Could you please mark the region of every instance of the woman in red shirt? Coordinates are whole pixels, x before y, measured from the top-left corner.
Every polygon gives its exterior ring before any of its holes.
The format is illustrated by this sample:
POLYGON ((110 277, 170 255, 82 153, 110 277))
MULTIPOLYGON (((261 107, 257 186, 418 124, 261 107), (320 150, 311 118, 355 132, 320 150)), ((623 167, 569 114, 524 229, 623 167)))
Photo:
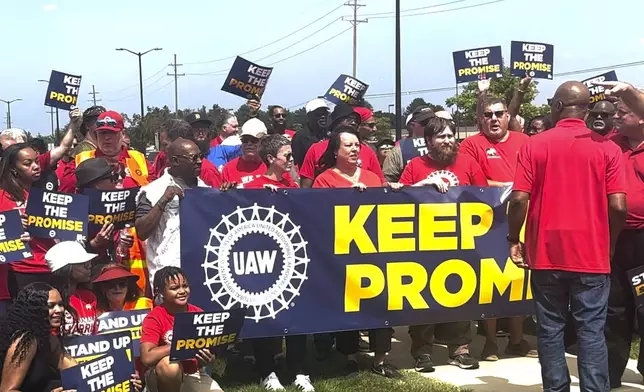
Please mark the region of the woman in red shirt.
MULTIPOLYGON (((40 155, 31 147, 25 143, 20 143, 9 146, 3 153, 0 163, 0 211, 5 211, 17 209, 24 215, 29 192, 32 184, 40 178, 42 168, 50 166, 49 154, 40 155)), ((41 238, 29 238, 29 243, 33 257, 9 264, 0 264, 0 299, 7 299, 7 291, 11 294, 11 298, 15 298, 18 292, 27 285, 34 282, 42 282, 53 284, 53 278, 44 257, 45 253, 55 244, 54 240, 41 238)), ((24 226, 27 220, 23 219, 24 226)))
POLYGON ((260 158, 267 168, 266 172, 245 185, 245 189, 262 188, 269 188, 275 190, 278 188, 297 188, 298 186, 288 174, 291 170, 293 166, 293 159, 291 143, 284 135, 276 134, 265 136, 260 140, 259 153, 260 158))
POLYGON ((50 249, 45 256, 50 269, 56 278, 55 286, 62 295, 65 306, 65 323, 63 327, 63 334, 67 336, 72 335, 93 335, 97 333, 97 298, 91 290, 77 288, 78 284, 89 283, 91 262, 97 255, 86 252, 82 244, 75 241, 65 241, 57 244, 50 249))
POLYGON ((189 312, 193 313, 204 312, 200 307, 189 304, 190 288, 187 278, 182 269, 177 267, 168 266, 161 269, 155 273, 153 285, 156 297, 162 298, 163 302, 149 313, 143 321, 140 352, 143 365, 150 369, 146 374, 145 378, 147 390, 151 392, 171 392, 186 390, 194 392, 217 391, 221 392, 221 388, 211 377, 199 369, 213 362, 214 357, 209 349, 201 349, 195 359, 182 361, 178 363, 169 361, 175 314, 181 312, 189 312))
MULTIPOLYGON (((369 187, 381 187, 385 185, 389 185, 395 190, 401 189, 401 184, 383 184, 379 176, 371 171, 358 167, 359 153, 361 145, 356 131, 352 127, 339 129, 331 135, 327 149, 320 160, 319 168, 324 171, 317 175, 312 188, 347 188, 352 187, 362 191, 369 187)), ((373 365, 371 369, 374 373, 390 378, 398 378, 403 377, 396 368, 384 361, 387 352, 391 351, 391 345, 392 329, 376 329, 369 331, 369 342, 371 351, 375 353, 373 365)), ((347 373, 357 373, 359 369, 356 355, 358 351, 359 331, 348 331, 335 333, 336 346, 337 350, 348 357, 347 373)))

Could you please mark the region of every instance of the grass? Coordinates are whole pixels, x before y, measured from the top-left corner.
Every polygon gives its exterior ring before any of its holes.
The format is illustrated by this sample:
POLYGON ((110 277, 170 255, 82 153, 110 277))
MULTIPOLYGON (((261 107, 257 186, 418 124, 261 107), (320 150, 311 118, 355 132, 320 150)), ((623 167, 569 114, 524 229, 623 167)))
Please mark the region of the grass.
MULTIPOLYGON (((321 362, 311 358, 307 358, 307 368, 311 370, 312 383, 318 392, 343 392, 347 391, 358 392, 462 392, 470 391, 429 378, 424 377, 412 371, 403 371, 404 377, 398 380, 389 379, 379 376, 368 371, 372 360, 368 357, 359 357, 360 367, 367 370, 351 377, 342 376, 342 371, 346 362, 340 354, 334 353, 328 361, 321 362)), ((231 357, 226 361, 217 359, 214 377, 226 392, 262 392, 266 391, 259 385, 259 376, 256 372, 252 363, 244 360, 240 357, 231 357)), ((282 359, 277 361, 277 374, 288 392, 297 392, 295 388, 289 386, 290 381, 284 374, 286 370, 285 361, 282 359)), ((311 346, 308 353, 312 355, 316 352, 311 346)))

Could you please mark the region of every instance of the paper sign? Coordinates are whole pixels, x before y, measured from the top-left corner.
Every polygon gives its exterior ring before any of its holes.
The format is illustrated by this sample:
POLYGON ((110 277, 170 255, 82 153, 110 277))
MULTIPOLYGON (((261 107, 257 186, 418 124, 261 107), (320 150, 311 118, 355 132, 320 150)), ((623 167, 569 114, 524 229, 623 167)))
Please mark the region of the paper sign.
POLYGON ((130 384, 131 375, 135 372, 134 364, 128 360, 125 350, 119 350, 98 358, 61 371, 61 378, 63 389, 68 390, 74 390, 77 392, 126 392, 133 391, 133 387, 130 384))
POLYGON ((347 75, 341 74, 324 96, 325 99, 335 104, 344 103, 351 105, 357 105, 363 98, 369 86, 357 79, 347 75))
POLYGON ((50 78, 44 105, 64 110, 71 110, 72 107, 77 105, 77 99, 81 82, 81 76, 72 75, 56 71, 52 71, 50 78))
POLYGON ((124 228, 126 224, 131 224, 135 221, 136 203, 136 196, 140 188, 130 188, 122 190, 104 191, 88 188, 82 190, 82 194, 89 196, 89 216, 88 220, 90 233, 98 232, 106 222, 114 224, 116 230, 124 228))
POLYGON ((32 236, 46 238, 54 238, 66 241, 73 241, 85 239, 87 235, 88 223, 88 216, 89 200, 87 196, 46 191, 38 188, 32 188, 29 193, 29 197, 27 203, 26 213, 28 216, 28 231, 32 236))
POLYGON ((457 83, 463 83, 475 81, 482 79, 488 79, 502 77, 503 63, 501 46, 493 46, 453 52, 453 57, 456 80, 457 83))
POLYGON ((222 87, 222 90, 247 99, 261 99, 265 89, 273 68, 263 67, 237 56, 237 57, 222 87))
POLYGON ((644 266, 640 266, 627 271, 627 276, 631 285, 633 292, 635 304, 636 308, 644 305, 644 266))
MULTIPOLYGON (((79 362, 84 362, 93 360, 113 351, 125 350, 127 352, 131 352, 132 346, 132 339, 129 331, 123 331, 104 335, 84 336, 72 336, 64 338, 64 345, 67 351, 72 357, 79 362)), ((127 358, 131 361, 129 353, 127 358)))
POLYGON ((33 257, 28 243, 21 241, 20 238, 25 231, 22 225, 20 213, 19 211, 14 209, 14 210, 5 211, 0 213, 0 263, 11 262, 33 257))
POLYGON ((593 85, 593 83, 609 81, 618 81, 618 79, 615 71, 614 70, 593 77, 582 81, 588 88, 590 92, 590 103, 591 105, 595 103, 606 99, 605 90, 604 86, 597 86, 593 85))
POLYGON ((175 361, 195 358, 196 353, 201 349, 208 348, 214 349, 218 346, 225 346, 235 342, 241 330, 247 310, 243 308, 223 312, 209 313, 176 313, 173 331, 172 345, 170 355, 170 360, 175 361))
POLYGON ((142 323, 147 314, 150 312, 150 309, 140 309, 142 310, 121 311, 104 313, 98 317, 98 335, 104 335, 118 332, 129 331, 132 339, 132 347, 133 355, 135 358, 140 356, 140 343, 142 323))
POLYGON ((511 75, 524 78, 526 74, 533 78, 548 79, 553 79, 554 46, 549 44, 527 42, 511 41, 511 75))

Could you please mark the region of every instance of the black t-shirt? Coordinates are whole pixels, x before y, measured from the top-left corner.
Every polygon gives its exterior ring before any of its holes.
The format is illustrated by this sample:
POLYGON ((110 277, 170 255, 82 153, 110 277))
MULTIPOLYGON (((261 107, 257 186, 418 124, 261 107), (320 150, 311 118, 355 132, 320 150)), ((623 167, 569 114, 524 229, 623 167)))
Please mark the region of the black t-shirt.
POLYGON ((304 130, 296 132, 293 138, 291 143, 294 161, 297 167, 301 167, 305 158, 306 154, 311 146, 315 143, 320 141, 322 139, 316 135, 312 133, 308 129, 304 129, 304 130))
POLYGON ((34 187, 49 191, 57 192, 59 185, 59 180, 54 170, 45 170, 47 171, 41 172, 41 176, 36 182, 32 183, 32 187, 34 187))

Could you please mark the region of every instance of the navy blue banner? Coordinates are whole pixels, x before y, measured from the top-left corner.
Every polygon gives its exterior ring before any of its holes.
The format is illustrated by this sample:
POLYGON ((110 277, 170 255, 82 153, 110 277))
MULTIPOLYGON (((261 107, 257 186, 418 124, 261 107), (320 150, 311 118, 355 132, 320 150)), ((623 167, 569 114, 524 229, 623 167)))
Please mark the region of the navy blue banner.
POLYGON ((528 272, 520 269, 511 262, 508 251, 506 206, 500 202, 503 189, 497 188, 455 187, 445 195, 428 188, 405 188, 400 193, 383 188, 371 188, 362 193, 352 189, 298 189, 272 193, 266 190, 235 190, 224 193, 211 189, 187 190, 180 204, 181 224, 181 260, 190 282, 191 302, 207 311, 229 310, 243 306, 249 309, 241 337, 275 336, 347 330, 365 330, 377 328, 513 316, 533 313, 528 272))
POLYGON ((74 390, 77 392, 94 392, 98 391, 105 392, 124 392, 133 390, 130 380, 135 371, 133 363, 128 360, 125 350, 119 350, 101 357, 61 371, 61 378, 63 389, 68 390, 74 390))
POLYGON ((236 341, 241 330, 247 313, 246 309, 235 309, 230 311, 209 313, 208 312, 198 313, 176 313, 173 329, 172 345, 170 355, 170 361, 176 361, 193 359, 201 349, 209 348, 212 350, 222 346, 226 347, 236 341))
POLYGON ((28 231, 32 236, 46 238, 53 238, 65 241, 71 241, 82 240, 87 237, 88 227, 88 218, 89 200, 87 196, 83 195, 52 192, 37 188, 32 188, 29 193, 26 211, 28 218, 28 231))
POLYGON ((335 104, 344 103, 351 105, 358 105, 363 98, 369 86, 357 79, 342 73, 329 89, 324 96, 325 99, 335 104))
POLYGON ((503 65, 502 51, 501 46, 493 46, 466 50, 453 52, 453 57, 456 80, 456 83, 465 83, 479 80, 480 79, 489 79, 502 77, 503 65))
POLYGON ((84 336, 72 336, 64 338, 64 345, 66 350, 72 358, 81 363, 93 360, 101 357, 106 354, 124 350, 128 356, 128 360, 132 361, 132 338, 129 331, 121 331, 104 335, 84 336))
POLYGON ((81 76, 67 74, 53 70, 51 74, 48 87, 44 105, 64 110, 70 110, 77 105, 77 99, 79 92, 81 81, 81 76))
POLYGON ((528 75, 533 78, 548 79, 553 80, 554 54, 554 46, 549 44, 529 42, 511 41, 511 73, 513 76, 524 77, 528 75))
POLYGON ((248 99, 255 99, 260 100, 264 92, 273 68, 261 66, 237 56, 229 73, 221 89, 232 94, 248 99))
POLYGON ((586 79, 582 81, 588 88, 590 92, 590 101, 591 105, 595 104, 595 103, 606 99, 605 90, 604 86, 597 86, 592 83, 595 83, 609 81, 618 81, 618 79, 615 71, 613 70, 600 75, 595 76, 591 78, 586 79))
POLYGON ((103 335, 125 331, 129 331, 131 335, 133 357, 140 357, 140 343, 142 323, 147 314, 150 312, 150 309, 139 309, 141 310, 136 310, 112 312, 103 313, 98 318, 98 334, 103 335))
POLYGON ((0 263, 11 262, 33 257, 28 243, 20 240, 25 231, 22 224, 20 213, 17 209, 0 212, 0 263))
POLYGON ((90 233, 99 232, 105 223, 114 225, 116 230, 124 228, 126 224, 131 224, 135 221, 136 203, 136 198, 139 188, 130 188, 122 190, 103 191, 88 188, 82 190, 82 194, 89 196, 89 216, 88 220, 90 233))

